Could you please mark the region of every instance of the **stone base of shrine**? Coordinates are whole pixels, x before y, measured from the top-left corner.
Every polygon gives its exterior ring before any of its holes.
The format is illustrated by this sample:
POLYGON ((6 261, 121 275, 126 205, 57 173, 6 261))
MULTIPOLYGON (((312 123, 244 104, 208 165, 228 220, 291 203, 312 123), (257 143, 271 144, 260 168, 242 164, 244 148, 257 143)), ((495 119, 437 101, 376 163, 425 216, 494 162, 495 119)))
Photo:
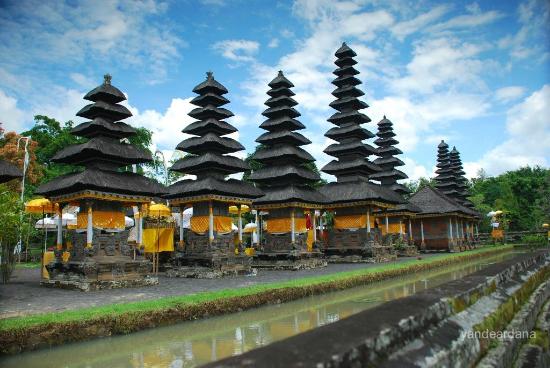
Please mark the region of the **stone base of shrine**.
POLYGON ((253 267, 268 270, 298 270, 318 268, 327 266, 327 261, 322 258, 322 254, 319 251, 307 252, 290 251, 292 252, 257 252, 253 259, 252 264, 253 267))
POLYGON ((58 262, 53 262, 46 266, 49 274, 49 279, 42 279, 41 285, 47 287, 53 287, 86 291, 117 288, 136 287, 154 285, 158 284, 158 278, 148 274, 151 269, 151 263, 146 260, 135 260, 119 259, 109 259, 109 261, 104 261, 99 257, 100 259, 91 259, 80 262, 70 261, 66 263, 58 262))
POLYGON ((330 253, 327 254, 327 259, 328 263, 377 263, 388 262, 396 260, 397 256, 393 248, 389 246, 383 246, 375 245, 370 247, 364 247, 360 249, 338 249, 338 253, 334 248, 330 253))
POLYGON ((396 250, 397 256, 400 257, 412 257, 417 256, 420 254, 418 249, 416 246, 412 245, 407 245, 397 249, 396 250))
POLYGON ((196 255, 182 254, 177 256, 172 266, 167 266, 166 275, 168 277, 197 278, 209 279, 218 278, 226 276, 247 275, 253 275, 255 272, 251 265, 251 257, 244 255, 229 256, 209 255, 196 255))

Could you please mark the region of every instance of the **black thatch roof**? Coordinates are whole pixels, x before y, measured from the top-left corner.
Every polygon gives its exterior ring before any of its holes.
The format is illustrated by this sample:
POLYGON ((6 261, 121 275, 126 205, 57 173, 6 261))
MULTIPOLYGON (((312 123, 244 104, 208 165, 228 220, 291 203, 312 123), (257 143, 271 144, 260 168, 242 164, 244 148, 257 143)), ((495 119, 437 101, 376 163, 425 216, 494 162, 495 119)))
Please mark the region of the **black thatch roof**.
POLYGON ((126 100, 125 95, 117 88, 111 85, 111 76, 107 73, 104 77, 104 83, 87 93, 84 97, 84 99, 95 102, 98 101, 103 101, 107 102, 111 104, 115 104, 126 100))
POLYGON ((187 126, 182 132, 198 136, 185 139, 175 148, 184 152, 192 154, 177 161, 169 170, 198 176, 196 180, 183 180, 170 186, 166 199, 183 199, 194 196, 203 195, 220 195, 244 198, 254 198, 260 196, 261 192, 250 184, 234 179, 225 180, 224 176, 245 171, 249 168, 247 164, 239 158, 225 154, 244 150, 244 146, 232 138, 222 136, 238 131, 233 125, 221 120, 233 116, 232 112, 219 106, 227 104, 229 100, 222 96, 228 92, 224 86, 215 80, 212 73, 208 71, 206 80, 195 87, 193 91, 198 94, 191 102, 198 107, 190 112, 188 115, 199 120, 187 126))
POLYGON ((306 145, 311 143, 311 141, 302 135, 302 134, 287 130, 283 130, 281 131, 269 131, 259 136, 256 140, 258 143, 269 146, 279 144, 289 144, 297 146, 306 145))
POLYGON ((407 203, 400 204, 393 208, 383 210, 379 210, 374 212, 376 214, 382 214, 386 213, 391 214, 401 213, 416 214, 422 212, 421 208, 409 202, 405 202, 407 203))
POLYGON ((106 161, 119 164, 119 166, 123 166, 153 161, 150 153, 132 145, 122 143, 115 139, 108 137, 94 137, 85 143, 81 144, 72 145, 58 152, 52 159, 54 162, 78 165, 92 161, 106 161))
POLYGON ((9 181, 13 179, 20 178, 22 177, 22 171, 16 166, 4 160, 0 160, 0 184, 9 181))
POLYGON ((378 158, 373 162, 381 167, 381 171, 371 175, 370 179, 380 181, 381 185, 391 189, 401 195, 411 192, 404 186, 396 182, 399 180, 406 179, 407 175, 403 172, 394 168, 405 165, 402 161, 396 158, 394 155, 402 153, 395 145, 399 143, 394 137, 393 124, 385 115, 382 120, 378 123, 378 130, 377 134, 378 138, 374 141, 378 147, 377 152, 378 158))
POLYGON ((88 93, 84 98, 95 103, 86 106, 76 114, 93 120, 81 124, 72 129, 71 134, 84 137, 90 138, 87 142, 69 146, 59 152, 54 156, 53 161, 72 164, 81 164, 86 167, 84 171, 61 176, 39 187, 36 192, 48 196, 56 196, 91 190, 119 194, 131 194, 143 196, 152 196, 162 194, 163 188, 155 181, 136 174, 117 171, 118 167, 133 164, 151 162, 151 154, 129 144, 121 143, 119 139, 131 136, 136 133, 135 129, 128 125, 117 120, 126 118, 132 115, 124 106, 117 104, 125 99, 124 94, 118 89, 111 85, 111 77, 106 75, 103 84, 88 93))
POLYGON ((240 180, 231 179, 223 180, 208 176, 193 180, 182 180, 173 184, 168 187, 168 194, 164 195, 166 199, 174 199, 205 195, 220 195, 243 198, 251 199, 259 197, 263 194, 261 190, 258 189, 251 184, 240 180))
POLYGON ((278 180, 283 180, 287 183, 292 184, 299 184, 304 182, 319 180, 319 175, 311 170, 290 163, 285 165, 267 166, 250 174, 250 180, 263 184, 269 184, 275 176, 278 180))
POLYGON ((449 167, 452 172, 455 185, 456 192, 455 199, 460 203, 466 207, 473 209, 475 205, 466 198, 469 196, 467 181, 460 156, 460 152, 454 146, 449 155, 449 167))
POLYGON ((197 156, 188 156, 179 160, 172 166, 170 170, 193 175, 204 172, 213 171, 219 172, 225 175, 242 172, 248 169, 248 165, 242 160, 234 156, 222 155, 212 152, 208 152, 197 156))
POLYGON ((288 198, 297 196, 301 193, 308 197, 298 198, 292 198, 293 201, 308 202, 312 194, 310 189, 305 189, 307 185, 320 179, 319 175, 303 167, 303 163, 314 162, 314 158, 299 146, 310 144, 311 141, 295 130, 304 129, 304 125, 294 118, 301 115, 294 107, 298 103, 290 97, 295 94, 289 89, 294 86, 280 70, 278 74, 269 84, 268 96, 272 96, 266 102, 267 108, 262 114, 269 118, 259 126, 268 131, 257 137, 256 142, 260 143, 265 146, 253 154, 252 158, 266 165, 250 174, 250 180, 257 182, 265 189, 266 196, 257 200, 266 205, 272 199, 280 203, 279 198, 288 198), (302 191, 293 190, 288 191, 290 187, 303 188, 302 191), (273 195, 278 192, 279 197, 273 195))
POLYGON ((42 185, 37 189, 36 193, 42 195, 49 197, 75 193, 86 190, 91 190, 119 194, 143 196, 151 197, 152 196, 163 195, 165 192, 165 188, 154 180, 135 173, 127 172, 121 172, 91 168, 88 168, 82 172, 68 174, 56 178, 47 183, 42 185))
POLYGON ((244 146, 235 140, 231 138, 217 136, 215 133, 208 133, 203 136, 189 138, 179 143, 176 149, 193 154, 202 154, 208 152, 214 152, 223 154, 228 153, 232 153, 244 150, 244 146))
POLYGON ((409 201, 410 203, 420 208, 422 210, 418 214, 425 215, 439 215, 444 214, 459 213, 470 216, 479 217, 479 213, 463 206, 450 197, 446 195, 438 189, 426 186, 410 197, 409 201))
POLYGON ((213 133, 219 136, 221 136, 232 133, 237 131, 237 129, 227 122, 214 119, 210 118, 211 119, 202 120, 194 122, 190 124, 185 128, 181 131, 184 133, 201 136, 209 133, 213 133))
POLYGON ((316 160, 306 151, 303 148, 286 144, 282 144, 272 148, 264 148, 257 151, 254 156, 254 160, 264 164, 270 164, 278 162, 295 162, 299 163, 308 162, 312 162, 316 160))
POLYGON ((130 137, 136 134, 136 130, 129 125, 123 122, 113 122, 97 116, 94 120, 80 124, 71 130, 71 134, 77 136, 88 138, 92 138, 98 136, 112 137, 118 139, 130 137))
POLYGON ((280 204, 294 202, 299 202, 307 204, 322 204, 327 203, 327 199, 318 191, 309 187, 301 185, 288 185, 284 186, 270 187, 263 188, 264 195, 254 200, 253 205, 257 206, 275 204, 280 204))
POLYGON ((335 182, 327 184, 318 191, 333 204, 354 202, 367 201, 376 201, 386 203, 395 204, 404 203, 404 200, 397 194, 390 189, 369 182, 364 179, 353 180, 355 181, 343 182, 335 182))
POLYGON ((368 157, 376 153, 376 149, 361 140, 375 136, 360 125, 370 122, 370 118, 359 111, 368 107, 366 103, 357 98, 364 94, 356 86, 362 83, 354 76, 360 73, 352 66, 357 63, 353 58, 357 54, 344 42, 335 54, 337 59, 335 63, 338 67, 333 73, 338 77, 331 82, 337 87, 332 93, 337 99, 329 105, 338 111, 327 120, 337 126, 331 129, 324 135, 338 142, 328 146, 323 152, 337 158, 323 167, 322 171, 336 176, 340 182, 342 178, 351 177, 368 179, 369 175, 380 171, 377 165, 369 161, 368 157))
POLYGON ((437 161, 436 168, 435 187, 440 190, 444 194, 453 197, 457 195, 456 184, 454 178, 453 171, 450 166, 449 146, 442 140, 438 146, 437 161))

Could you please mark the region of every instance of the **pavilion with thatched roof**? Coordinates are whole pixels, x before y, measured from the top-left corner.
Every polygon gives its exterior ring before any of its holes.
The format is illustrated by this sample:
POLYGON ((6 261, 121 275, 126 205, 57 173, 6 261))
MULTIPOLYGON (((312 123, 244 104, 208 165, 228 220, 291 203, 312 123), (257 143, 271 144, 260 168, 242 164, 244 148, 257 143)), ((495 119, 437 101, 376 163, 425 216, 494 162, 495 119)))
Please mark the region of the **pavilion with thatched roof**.
POLYGON ((176 149, 185 152, 186 156, 174 163, 170 170, 187 175, 196 175, 196 179, 185 179, 177 182, 170 186, 166 197, 172 207, 179 207, 182 214, 186 207, 193 207, 193 215, 190 221, 191 228, 185 244, 176 257, 176 266, 171 274, 175 276, 191 277, 216 276, 233 273, 245 273, 250 271, 250 258, 236 251, 233 239, 232 221, 229 211, 229 206, 237 206, 239 213, 239 241, 242 241, 242 223, 240 219, 240 210, 243 205, 250 206, 253 199, 261 196, 262 192, 251 184, 237 179, 227 178, 227 176, 245 171, 249 167, 243 160, 230 154, 244 150, 243 146, 232 138, 226 136, 238 130, 224 120, 233 116, 232 112, 223 107, 230 101, 222 95, 229 93, 227 89, 215 79, 212 73, 208 71, 206 80, 195 87, 192 91, 198 94, 191 102, 196 107, 188 115, 197 120, 186 127, 182 132, 192 136, 179 143, 176 149))
POLYGON ((76 288, 84 290, 153 284, 159 281, 149 275, 152 263, 140 257, 135 258, 133 250, 128 245, 129 230, 125 228, 125 208, 140 204, 144 208, 154 197, 164 194, 164 188, 153 179, 119 168, 152 161, 151 154, 122 140, 136 134, 136 130, 127 124, 119 121, 132 116, 129 110, 119 103, 126 100, 125 94, 111 84, 111 75, 105 75, 103 83, 85 95, 84 99, 92 102, 80 110, 76 115, 90 120, 73 128, 71 134, 84 138, 86 142, 69 146, 61 150, 51 160, 55 162, 80 166, 84 169, 60 176, 40 186, 36 192, 59 204, 56 260, 46 266, 50 276, 49 280, 43 280, 43 285, 76 288), (80 210, 77 217, 77 230, 70 231, 72 247, 69 262, 63 263, 60 255, 65 247, 62 231, 62 208, 68 205, 77 205, 80 210))
POLYGON ((16 166, 9 162, 0 159, 0 184, 22 177, 22 171, 16 166))
POLYGON ((403 202, 400 195, 388 188, 368 181, 371 176, 382 171, 380 166, 370 161, 367 157, 377 154, 377 149, 362 141, 374 137, 373 133, 361 126, 372 121, 359 110, 367 108, 368 104, 358 99, 365 94, 356 87, 362 83, 355 76, 360 72, 354 68, 356 53, 345 43, 335 52, 337 69, 333 72, 336 76, 332 83, 337 87, 332 93, 337 99, 329 105, 337 111, 327 120, 336 126, 328 130, 325 136, 337 142, 330 145, 323 152, 336 158, 322 168, 323 172, 336 176, 337 180, 322 187, 319 191, 329 200, 325 207, 335 214, 333 228, 328 230, 328 238, 323 251, 329 255, 340 256, 356 256, 360 259, 366 257, 385 258, 391 251, 391 247, 381 246, 380 230, 374 228, 374 218, 371 214, 374 209, 389 208, 403 202))

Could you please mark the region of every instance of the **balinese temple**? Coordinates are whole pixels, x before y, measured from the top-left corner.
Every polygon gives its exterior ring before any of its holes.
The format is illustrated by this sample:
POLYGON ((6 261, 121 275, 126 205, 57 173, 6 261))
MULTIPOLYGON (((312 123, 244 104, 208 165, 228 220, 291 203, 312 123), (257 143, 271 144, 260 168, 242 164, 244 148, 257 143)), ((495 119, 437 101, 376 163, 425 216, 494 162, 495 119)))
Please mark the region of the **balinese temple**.
POLYGON ((459 197, 459 185, 455 179, 447 144, 443 140, 438 146, 437 165, 435 187, 426 186, 410 197, 409 202, 422 210, 417 213, 413 222, 413 237, 416 245, 425 250, 434 250, 457 251, 463 250, 471 245, 468 234, 472 232, 478 215, 476 211, 466 207, 462 204, 459 197))
POLYGON ((22 176, 22 171, 16 166, 4 160, 0 160, 0 184, 7 182, 14 179, 21 178, 22 176))
POLYGON ((328 239, 325 245, 325 254, 334 255, 333 260, 341 256, 345 260, 349 256, 359 260, 372 257, 380 259, 388 257, 392 247, 381 245, 380 229, 375 229, 375 220, 372 214, 373 210, 392 208, 403 202, 399 194, 388 188, 369 182, 371 176, 382 171, 379 166, 369 161, 369 156, 376 155, 378 151, 370 145, 362 141, 375 136, 361 125, 371 121, 369 117, 359 111, 366 108, 368 104, 358 99, 365 94, 356 87, 362 82, 354 76, 360 73, 354 67, 356 53, 344 43, 335 53, 337 69, 333 72, 336 76, 332 83, 337 87, 332 93, 337 99, 329 105, 337 111, 327 120, 335 125, 324 135, 337 142, 327 147, 324 152, 336 158, 322 168, 323 172, 336 176, 337 180, 324 186, 320 191, 329 201, 326 207, 334 214, 334 225, 328 232, 328 239))
MULTIPOLYGON (((396 135, 393 130, 393 124, 385 115, 378 125, 377 139, 373 142, 378 146, 377 153, 378 157, 373 162, 380 167, 381 171, 371 175, 369 179, 380 181, 381 186, 391 190, 401 196, 408 194, 410 192, 408 188, 402 184, 397 181, 408 178, 406 174, 395 167, 404 166, 404 162, 395 156, 403 153, 400 149, 395 146, 399 143, 395 138, 396 135)), ((410 203, 403 203, 395 207, 381 211, 376 211, 376 217, 382 231, 382 235, 391 234, 396 236, 404 242, 412 245, 412 217, 420 210, 410 203)))
POLYGON ((111 84, 111 75, 105 75, 103 83, 85 95, 84 99, 92 102, 80 110, 76 115, 90 120, 73 128, 70 134, 87 139, 85 143, 72 145, 61 150, 51 160, 55 162, 82 166, 82 170, 58 177, 38 188, 37 193, 45 196, 59 205, 56 260, 46 266, 51 279, 42 281, 44 285, 72 288, 85 290, 155 284, 159 281, 150 275, 151 262, 136 256, 128 244, 129 231, 125 227, 125 216, 126 208, 136 205, 144 207, 156 196, 163 194, 164 188, 154 180, 121 168, 152 161, 151 154, 123 141, 136 134, 136 130, 120 120, 133 116, 129 110, 119 103, 127 99, 124 94, 111 84), (71 230, 69 236, 71 245, 69 262, 62 262, 61 255, 65 247, 62 232, 62 208, 68 205, 78 206, 77 230, 71 230))
POLYGON ((467 181, 460 156, 460 152, 454 146, 449 155, 449 164, 453 174, 456 185, 456 189, 457 193, 455 197, 455 200, 467 208, 471 210, 472 219, 463 223, 462 226, 464 229, 465 235, 464 237, 468 244, 471 244, 477 241, 476 228, 481 216, 477 210, 475 210, 475 205, 467 198, 469 195, 467 181))
MULTIPOLYGON (((249 183, 234 179, 227 179, 228 175, 239 173, 249 169, 244 161, 230 154, 244 150, 243 146, 235 140, 225 136, 238 130, 224 120, 233 116, 232 112, 222 106, 230 102, 223 95, 228 93, 227 89, 215 79, 212 73, 208 71, 206 80, 198 85, 192 91, 198 95, 190 102, 198 108, 194 108, 188 115, 197 120, 189 125, 182 132, 193 136, 180 142, 176 148, 187 155, 175 163, 170 170, 189 175, 195 175, 197 179, 184 179, 170 186, 166 197, 172 207, 178 207, 181 214, 186 207, 192 207, 193 213, 190 222, 190 230, 182 251, 177 253, 175 268, 171 271, 171 276, 190 277, 214 277, 237 273, 245 273, 251 270, 249 257, 235 249, 233 240, 232 219, 228 208, 234 205, 239 209, 244 205, 250 206, 253 199, 262 195, 261 191, 249 183)), ((239 221, 239 237, 242 242, 242 222, 239 221)), ((180 234, 180 242, 184 240, 180 234)))
POLYGON ((320 209, 324 201, 323 196, 310 186, 320 179, 320 175, 304 167, 316 160, 301 147, 312 142, 296 131, 306 128, 297 118, 301 115, 294 107, 298 104, 292 97, 295 94, 290 89, 295 86, 279 71, 278 75, 268 84, 270 88, 267 93, 270 97, 265 104, 269 107, 261 114, 267 118, 260 126, 265 132, 255 140, 263 146, 251 157, 264 166, 250 174, 250 179, 260 187, 265 194, 261 197, 254 200, 253 206, 256 210, 268 212, 264 236, 255 257, 254 265, 259 267, 280 268, 305 268, 327 265, 320 258, 320 252, 313 246, 316 240, 316 231, 312 232, 311 246, 308 250, 308 236, 306 222, 306 210, 311 214, 313 229, 316 229, 315 209, 320 209))

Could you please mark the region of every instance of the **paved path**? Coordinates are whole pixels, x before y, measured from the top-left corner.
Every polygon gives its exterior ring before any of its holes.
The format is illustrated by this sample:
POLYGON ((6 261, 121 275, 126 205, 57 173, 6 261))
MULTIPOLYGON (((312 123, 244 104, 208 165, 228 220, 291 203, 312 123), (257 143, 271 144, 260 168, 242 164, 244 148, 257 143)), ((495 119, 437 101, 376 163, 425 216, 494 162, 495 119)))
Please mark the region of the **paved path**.
MULTIPOLYGON (((313 276, 372 267, 378 264, 330 264, 325 268, 295 271, 259 271, 256 276, 239 276, 216 279, 195 279, 159 277, 159 285, 135 288, 102 290, 89 292, 41 287, 39 283, 40 269, 16 269, 10 284, 0 284, 0 318, 48 312, 53 312, 109 304, 155 299, 161 297, 183 295, 207 291, 241 287, 272 282, 289 280, 302 277, 313 276)), ((398 263, 412 258, 399 258, 398 263)), ((434 255, 424 254, 422 258, 429 258, 434 255)))

